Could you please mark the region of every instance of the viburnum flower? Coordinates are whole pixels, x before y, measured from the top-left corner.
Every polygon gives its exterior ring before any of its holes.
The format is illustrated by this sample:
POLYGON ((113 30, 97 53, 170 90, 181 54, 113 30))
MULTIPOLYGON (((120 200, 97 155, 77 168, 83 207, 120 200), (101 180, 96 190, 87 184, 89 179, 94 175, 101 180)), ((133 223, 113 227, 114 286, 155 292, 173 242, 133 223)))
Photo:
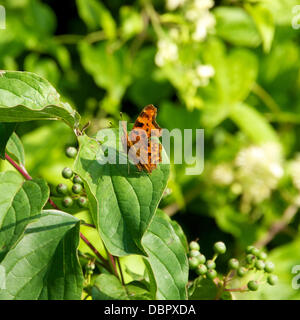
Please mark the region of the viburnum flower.
POLYGON ((160 39, 158 42, 158 50, 155 57, 155 61, 157 65, 161 67, 167 63, 168 62, 176 61, 178 58, 178 48, 176 44, 170 39, 166 38, 164 39, 160 39))
POLYGON ((213 169, 212 176, 213 182, 218 185, 222 185, 224 186, 229 185, 233 182, 234 178, 234 174, 233 169, 231 165, 226 163, 221 163, 223 164, 219 164, 213 169))
POLYGON ((167 0, 167 4, 166 5, 168 10, 174 10, 183 5, 186 1, 187 0, 167 0))

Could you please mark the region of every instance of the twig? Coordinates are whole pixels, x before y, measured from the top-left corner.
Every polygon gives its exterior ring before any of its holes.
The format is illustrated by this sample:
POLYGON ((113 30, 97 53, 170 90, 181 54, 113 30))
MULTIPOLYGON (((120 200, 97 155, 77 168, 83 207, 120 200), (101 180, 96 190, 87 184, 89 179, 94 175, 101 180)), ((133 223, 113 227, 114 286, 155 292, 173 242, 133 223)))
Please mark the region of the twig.
POLYGON ((266 236, 262 239, 256 242, 254 245, 259 248, 266 246, 277 234, 284 230, 286 226, 290 223, 296 214, 299 208, 298 204, 294 203, 294 204, 289 205, 285 211, 284 212, 282 218, 278 221, 272 224, 266 236))

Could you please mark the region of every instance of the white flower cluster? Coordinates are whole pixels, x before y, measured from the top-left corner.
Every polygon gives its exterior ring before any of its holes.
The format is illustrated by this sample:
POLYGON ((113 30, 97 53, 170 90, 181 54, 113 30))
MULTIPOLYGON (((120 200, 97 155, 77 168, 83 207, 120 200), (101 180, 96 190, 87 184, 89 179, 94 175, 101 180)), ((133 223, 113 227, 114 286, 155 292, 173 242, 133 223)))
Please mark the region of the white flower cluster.
POLYGON ((231 165, 227 163, 223 163, 216 165, 212 173, 212 178, 214 183, 218 185, 223 186, 229 185, 233 182, 234 178, 234 174, 233 169, 231 165))
POLYGON ((167 0, 167 9, 170 10, 174 10, 183 5, 186 1, 187 0, 167 0))
POLYGON ((279 145, 274 143, 267 143, 261 146, 251 146, 240 151, 237 156, 235 162, 237 169, 237 179, 242 186, 244 195, 245 193, 248 198, 255 203, 259 203, 270 196, 272 190, 276 188, 279 180, 283 175, 283 173, 281 149, 279 145))
POLYGON ((155 61, 157 65, 161 67, 167 63, 168 62, 176 61, 178 58, 178 48, 176 44, 171 39, 167 38, 163 39, 160 39, 157 44, 158 50, 155 57, 155 61))

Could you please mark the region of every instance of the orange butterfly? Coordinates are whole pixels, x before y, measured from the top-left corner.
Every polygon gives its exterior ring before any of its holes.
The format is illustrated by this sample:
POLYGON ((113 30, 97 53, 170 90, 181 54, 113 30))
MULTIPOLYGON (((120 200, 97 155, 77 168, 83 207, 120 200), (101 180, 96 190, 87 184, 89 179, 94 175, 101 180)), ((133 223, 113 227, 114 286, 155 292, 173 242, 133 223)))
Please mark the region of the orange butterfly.
POLYGON ((158 138, 162 135, 162 130, 156 122, 157 108, 152 105, 147 105, 142 111, 135 122, 132 130, 128 136, 126 127, 124 122, 123 125, 123 135, 122 140, 123 146, 131 160, 133 160, 139 171, 143 171, 144 170, 150 173, 157 167, 157 163, 161 162, 161 155, 162 147, 160 143, 156 140, 151 138, 155 137, 158 138), (137 162, 137 158, 139 159, 137 162))

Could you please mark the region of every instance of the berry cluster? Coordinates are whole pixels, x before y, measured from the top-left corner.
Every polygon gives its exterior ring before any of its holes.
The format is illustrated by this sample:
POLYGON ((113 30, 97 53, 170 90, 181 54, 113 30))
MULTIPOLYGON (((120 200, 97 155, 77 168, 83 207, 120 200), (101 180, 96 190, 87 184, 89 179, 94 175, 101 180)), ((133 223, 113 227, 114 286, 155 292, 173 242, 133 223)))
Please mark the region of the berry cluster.
POLYGON ((192 241, 189 245, 189 265, 191 270, 194 270, 197 275, 214 280, 214 281, 222 290, 229 291, 254 291, 258 290, 259 285, 265 279, 269 285, 274 285, 278 282, 278 277, 272 273, 275 268, 274 264, 270 261, 266 261, 267 257, 266 253, 253 246, 246 247, 246 256, 243 263, 232 257, 228 262, 228 275, 218 277, 218 274, 216 270, 216 263, 215 261, 220 254, 224 254, 226 251, 226 245, 222 242, 216 242, 213 247, 214 251, 214 255, 212 259, 207 260, 205 255, 201 254, 198 242, 192 241), (249 275, 256 277, 256 273, 260 276, 259 280, 248 280, 247 285, 241 288, 231 289, 227 288, 228 285, 235 276, 242 278, 249 275))
MULTIPOLYGON (((84 188, 82 179, 72 171, 72 169, 66 166, 62 171, 62 177, 66 179, 70 179, 73 184, 70 192, 67 185, 63 183, 57 184, 56 190, 59 195, 64 196, 62 203, 64 207, 69 208, 74 204, 74 200, 76 200, 78 205, 82 208, 86 208, 88 206, 88 202, 84 188)), ((75 157, 77 153, 77 149, 73 147, 68 147, 66 150, 66 155, 71 158, 75 157)))

